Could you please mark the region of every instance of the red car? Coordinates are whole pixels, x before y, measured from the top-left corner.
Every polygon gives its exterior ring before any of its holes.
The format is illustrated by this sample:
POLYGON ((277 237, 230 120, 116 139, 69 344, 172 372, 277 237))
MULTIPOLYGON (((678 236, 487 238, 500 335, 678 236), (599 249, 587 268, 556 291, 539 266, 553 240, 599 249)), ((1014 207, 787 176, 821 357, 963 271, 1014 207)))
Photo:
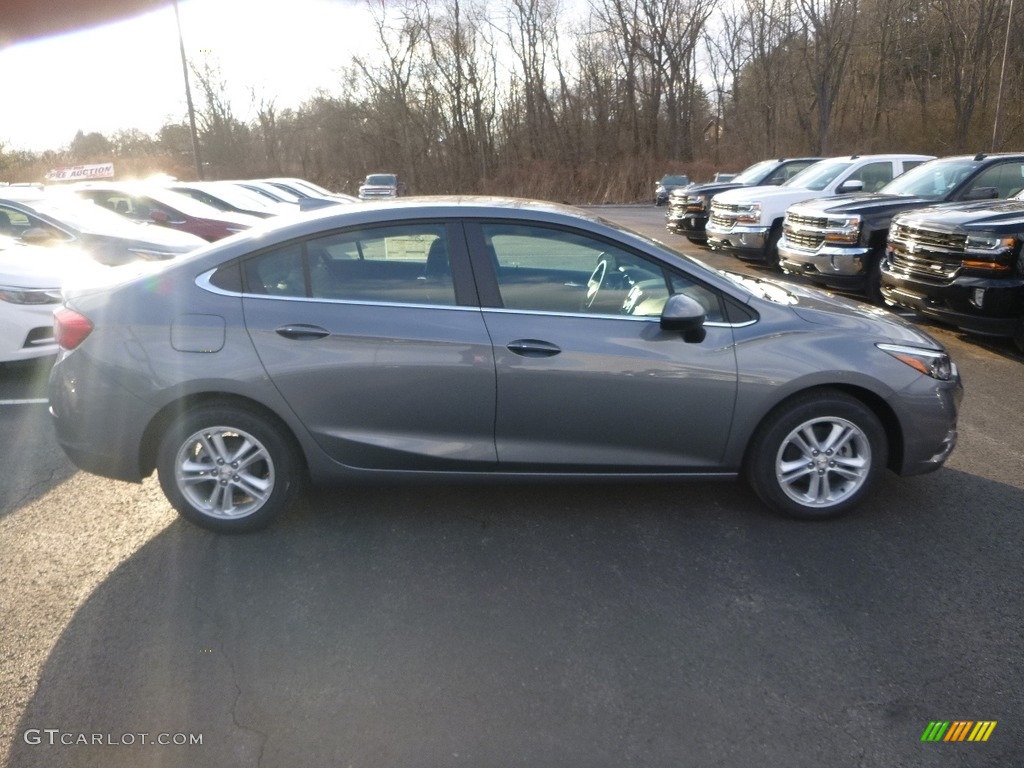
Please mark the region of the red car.
POLYGON ((239 213, 222 211, 182 194, 153 185, 121 183, 87 183, 73 187, 76 194, 138 222, 145 222, 191 233, 211 242, 248 229, 262 220, 257 217, 239 213))

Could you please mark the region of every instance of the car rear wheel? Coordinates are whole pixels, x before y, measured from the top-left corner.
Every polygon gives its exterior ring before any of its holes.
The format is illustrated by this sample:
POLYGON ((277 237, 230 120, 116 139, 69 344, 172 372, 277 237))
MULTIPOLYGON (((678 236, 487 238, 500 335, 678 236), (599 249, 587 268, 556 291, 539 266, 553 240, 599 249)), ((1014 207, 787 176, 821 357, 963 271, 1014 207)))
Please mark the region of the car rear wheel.
POLYGON ((801 519, 824 519, 838 516, 850 510, 871 493, 887 463, 888 445, 884 429, 876 415, 860 401, 841 392, 825 390, 806 394, 780 407, 765 420, 752 440, 746 467, 747 478, 757 494, 773 510, 801 519))
POLYGON ((266 526, 288 506, 299 484, 300 463, 290 442, 278 426, 259 416, 234 406, 201 406, 185 413, 173 422, 165 434, 158 452, 157 467, 160 484, 169 501, 182 516, 196 525, 220 532, 241 532, 255 530, 266 526))

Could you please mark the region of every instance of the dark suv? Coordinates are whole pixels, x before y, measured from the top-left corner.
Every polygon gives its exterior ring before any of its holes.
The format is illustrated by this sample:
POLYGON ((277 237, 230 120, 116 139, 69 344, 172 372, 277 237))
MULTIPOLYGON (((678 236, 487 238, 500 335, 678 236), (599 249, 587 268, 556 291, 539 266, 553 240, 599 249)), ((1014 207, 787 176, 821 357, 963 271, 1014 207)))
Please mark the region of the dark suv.
POLYGON ((745 186, 775 186, 783 184, 799 172, 822 159, 818 157, 784 158, 764 160, 748 167, 739 174, 724 180, 692 185, 686 188, 673 190, 669 195, 669 209, 666 215, 666 227, 669 231, 684 235, 694 244, 707 245, 705 226, 710 215, 711 198, 719 192, 745 186))
POLYGON ((891 181, 874 194, 861 194, 811 200, 793 205, 788 209, 778 250, 783 270, 803 276, 811 281, 834 289, 864 292, 874 303, 881 303, 880 270, 892 218, 899 212, 947 203, 1009 198, 1024 187, 1024 154, 977 155, 936 159, 918 166, 891 181))
POLYGON ((1024 200, 1019 194, 1015 199, 945 206, 907 212, 893 217, 885 260, 881 268, 881 294, 888 304, 909 309, 922 316, 955 326, 972 333, 1013 338, 1019 349, 1024 352, 1024 256, 1021 245, 1024 240, 1024 200))

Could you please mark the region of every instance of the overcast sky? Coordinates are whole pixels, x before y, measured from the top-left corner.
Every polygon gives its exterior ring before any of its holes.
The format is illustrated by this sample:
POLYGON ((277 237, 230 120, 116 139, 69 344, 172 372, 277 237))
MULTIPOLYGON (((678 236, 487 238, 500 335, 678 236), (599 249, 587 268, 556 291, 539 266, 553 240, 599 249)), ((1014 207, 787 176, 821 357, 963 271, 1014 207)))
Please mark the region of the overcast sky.
MULTIPOLYGON (((0 49, 0 68, 4 84, 4 107, 0 113, 0 141, 9 149, 60 149, 69 144, 78 130, 112 135, 121 129, 136 128, 152 134, 167 122, 183 120, 186 112, 181 62, 173 6, 114 24, 0 49)), ((180 0, 181 24, 187 55, 195 61, 206 55, 219 65, 232 90, 231 101, 237 117, 248 119, 252 90, 258 98, 273 99, 279 108, 296 107, 320 88, 337 92, 341 69, 349 64, 353 53, 372 50, 375 37, 368 9, 362 0, 180 0)))

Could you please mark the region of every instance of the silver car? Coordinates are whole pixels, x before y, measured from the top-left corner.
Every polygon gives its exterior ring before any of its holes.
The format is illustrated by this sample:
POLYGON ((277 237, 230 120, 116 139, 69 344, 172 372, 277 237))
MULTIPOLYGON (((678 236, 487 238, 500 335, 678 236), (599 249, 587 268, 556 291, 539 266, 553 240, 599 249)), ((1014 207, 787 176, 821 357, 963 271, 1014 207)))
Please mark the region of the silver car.
POLYGON ((155 469, 168 500, 190 521, 222 532, 263 527, 285 508, 306 479, 318 483, 434 477, 446 480, 563 478, 620 480, 745 477, 767 506, 804 519, 845 513, 871 492, 885 468, 907 476, 938 469, 954 447, 961 387, 957 370, 937 341, 886 311, 776 282, 722 273, 582 210, 520 200, 423 198, 329 209, 226 240, 173 263, 148 265, 149 275, 105 289, 68 293, 55 321, 61 351, 49 382, 51 411, 61 445, 79 467, 105 476, 138 482, 155 469))

